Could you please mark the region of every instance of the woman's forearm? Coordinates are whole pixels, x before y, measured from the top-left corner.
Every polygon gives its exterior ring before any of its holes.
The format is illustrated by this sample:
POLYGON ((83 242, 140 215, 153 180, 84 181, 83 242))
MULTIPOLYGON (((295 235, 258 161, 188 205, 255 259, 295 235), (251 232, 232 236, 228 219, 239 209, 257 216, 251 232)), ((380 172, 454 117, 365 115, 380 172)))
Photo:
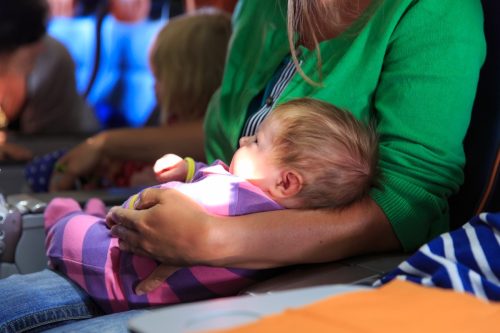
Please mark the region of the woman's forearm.
POLYGON ((143 191, 135 210, 114 207, 108 215, 107 222, 110 226, 112 235, 120 239, 120 249, 151 257, 168 265, 179 266, 201 265, 260 269, 283 266, 293 264, 327 262, 360 254, 399 250, 401 246, 384 214, 371 198, 343 210, 284 210, 238 216, 225 217, 210 215, 195 201, 178 191, 171 189, 150 188, 143 191))
POLYGON ((102 132, 96 136, 96 140, 100 146, 102 156, 119 159, 139 160, 148 162, 152 162, 167 153, 174 153, 180 156, 190 156, 198 160, 204 160, 203 143, 204 138, 203 129, 203 120, 186 123, 176 124, 171 126, 159 127, 152 127, 132 129, 131 128, 110 130, 102 132))
POLYGON ((301 263, 312 263, 332 261, 359 254, 399 250, 401 246, 384 214, 380 209, 370 198, 345 210, 285 210, 254 214, 244 216, 223 218, 219 217, 213 217, 209 244, 210 249, 206 249, 200 262, 210 265, 231 267, 252 268, 266 268, 301 263))

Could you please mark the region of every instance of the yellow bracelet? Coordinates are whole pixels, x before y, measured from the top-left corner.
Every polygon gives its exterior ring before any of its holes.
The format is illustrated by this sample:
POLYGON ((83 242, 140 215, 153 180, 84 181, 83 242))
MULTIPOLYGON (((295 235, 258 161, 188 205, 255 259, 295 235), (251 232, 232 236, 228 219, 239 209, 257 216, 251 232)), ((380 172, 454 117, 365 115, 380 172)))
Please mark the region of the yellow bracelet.
POLYGON ((135 205, 139 198, 139 194, 134 194, 130 199, 128 204, 128 208, 131 209, 135 209, 135 205))
POLYGON ((187 173, 185 181, 187 184, 187 182, 191 182, 194 176, 195 170, 195 162, 191 157, 187 157, 183 159, 186 161, 187 165, 187 173))

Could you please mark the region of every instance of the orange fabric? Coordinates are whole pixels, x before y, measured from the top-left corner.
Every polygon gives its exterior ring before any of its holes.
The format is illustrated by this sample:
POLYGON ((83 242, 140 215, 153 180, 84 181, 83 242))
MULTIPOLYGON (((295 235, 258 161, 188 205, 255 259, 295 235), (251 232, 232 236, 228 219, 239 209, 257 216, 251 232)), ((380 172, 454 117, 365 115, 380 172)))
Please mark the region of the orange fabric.
POLYGON ((471 295, 448 290, 426 287, 403 281, 396 280, 378 289, 355 292, 331 297, 313 304, 297 309, 290 309, 281 314, 266 317, 254 323, 237 328, 217 332, 231 333, 270 332, 274 333, 313 332, 388 332, 500 332, 500 304, 487 303, 478 299, 471 295))

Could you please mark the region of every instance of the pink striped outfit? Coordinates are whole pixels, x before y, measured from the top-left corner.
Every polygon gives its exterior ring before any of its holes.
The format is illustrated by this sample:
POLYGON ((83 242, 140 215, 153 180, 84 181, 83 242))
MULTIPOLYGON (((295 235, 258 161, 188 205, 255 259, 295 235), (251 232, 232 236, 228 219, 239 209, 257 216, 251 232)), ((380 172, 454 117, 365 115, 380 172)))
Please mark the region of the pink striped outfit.
MULTIPOLYGON (((199 300, 236 294, 243 288, 261 279, 269 277, 275 270, 254 270, 197 266, 178 270, 172 275, 157 289, 145 295, 138 296, 132 291, 138 282, 148 276, 158 264, 154 260, 120 251, 117 239, 112 237, 104 221, 105 208, 102 202, 94 200, 83 212, 77 202, 71 199, 58 198, 51 201, 45 212, 46 250, 51 267, 63 273, 85 290, 106 313, 125 311, 131 309, 199 300)), ((230 174, 226 165, 219 161, 209 167, 197 162, 195 175, 191 183, 171 182, 157 186, 161 188, 173 188, 189 196, 213 214, 229 216, 282 209, 282 207, 268 197, 258 188, 243 179, 230 174)), ((129 199, 123 206, 128 207, 129 199)))

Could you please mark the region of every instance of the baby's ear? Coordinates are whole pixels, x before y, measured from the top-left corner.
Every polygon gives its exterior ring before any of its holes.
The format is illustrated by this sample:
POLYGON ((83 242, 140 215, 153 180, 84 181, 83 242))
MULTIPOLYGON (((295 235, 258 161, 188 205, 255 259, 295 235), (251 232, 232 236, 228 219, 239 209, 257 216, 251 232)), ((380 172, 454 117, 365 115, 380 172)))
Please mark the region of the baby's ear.
POLYGON ((283 170, 280 174, 279 178, 275 186, 275 193, 276 197, 281 198, 289 198, 294 196, 300 192, 302 188, 303 184, 303 178, 301 174, 293 170, 283 170))

